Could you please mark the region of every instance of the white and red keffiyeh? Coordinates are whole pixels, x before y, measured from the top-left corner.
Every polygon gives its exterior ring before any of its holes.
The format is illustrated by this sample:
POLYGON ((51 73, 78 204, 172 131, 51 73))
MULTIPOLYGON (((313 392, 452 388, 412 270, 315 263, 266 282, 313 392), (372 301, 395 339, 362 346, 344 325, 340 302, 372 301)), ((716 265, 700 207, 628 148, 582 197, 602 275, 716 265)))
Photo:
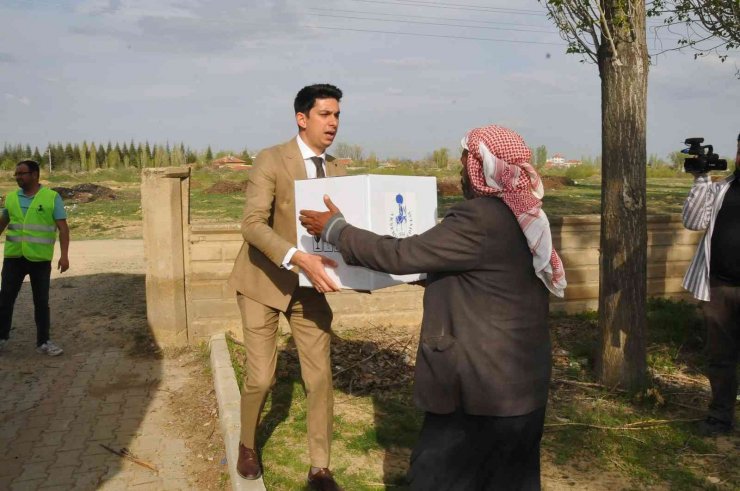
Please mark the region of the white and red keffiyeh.
POLYGON ((504 127, 493 125, 470 130, 462 140, 461 145, 468 153, 466 168, 474 194, 478 196, 498 196, 513 212, 525 236, 533 257, 533 264, 536 274, 553 294, 562 298, 567 285, 562 261, 553 247, 550 226, 546 215, 542 210, 543 185, 537 172, 530 164, 531 152, 520 135, 504 127))

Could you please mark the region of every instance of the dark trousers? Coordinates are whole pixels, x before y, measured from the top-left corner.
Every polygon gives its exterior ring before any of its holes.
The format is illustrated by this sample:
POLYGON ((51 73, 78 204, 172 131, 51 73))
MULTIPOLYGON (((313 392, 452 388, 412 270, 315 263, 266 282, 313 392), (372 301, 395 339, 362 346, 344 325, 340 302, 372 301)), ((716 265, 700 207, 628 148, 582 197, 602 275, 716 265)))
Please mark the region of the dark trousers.
POLYGON ((21 257, 19 258, 5 258, 3 264, 0 288, 0 339, 8 339, 12 321, 14 305, 26 274, 30 276, 34 307, 34 316, 37 329, 37 347, 49 340, 50 321, 49 300, 49 294, 51 267, 51 261, 34 262, 21 257))
POLYGON ((459 411, 448 415, 426 413, 419 439, 412 453, 409 475, 411 489, 417 491, 435 491, 540 490, 540 442, 543 432, 545 407, 525 415, 510 417, 477 416, 467 415, 459 411))
POLYGON ((711 384, 712 394, 708 415, 726 423, 733 424, 738 385, 737 368, 740 343, 740 287, 731 285, 712 278, 710 285, 710 301, 703 306, 703 310, 707 335, 706 347, 707 367, 707 376, 711 384))

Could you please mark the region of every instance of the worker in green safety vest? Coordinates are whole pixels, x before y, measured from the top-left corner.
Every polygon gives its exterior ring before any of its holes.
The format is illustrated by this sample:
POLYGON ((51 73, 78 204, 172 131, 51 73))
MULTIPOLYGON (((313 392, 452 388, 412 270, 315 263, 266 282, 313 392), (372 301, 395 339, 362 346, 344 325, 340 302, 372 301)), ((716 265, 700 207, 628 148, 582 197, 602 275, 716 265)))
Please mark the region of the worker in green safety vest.
POLYGON ((0 289, 0 352, 4 348, 9 338, 15 301, 26 275, 30 276, 34 305, 34 316, 37 328, 37 352, 56 357, 63 353, 63 349, 49 339, 50 331, 49 293, 52 258, 58 229, 61 253, 57 268, 63 273, 69 268, 68 250, 70 238, 63 201, 57 192, 41 185, 39 164, 32 160, 22 160, 17 164, 14 176, 19 188, 6 196, 4 208, 0 217, 0 234, 7 229, 0 289))

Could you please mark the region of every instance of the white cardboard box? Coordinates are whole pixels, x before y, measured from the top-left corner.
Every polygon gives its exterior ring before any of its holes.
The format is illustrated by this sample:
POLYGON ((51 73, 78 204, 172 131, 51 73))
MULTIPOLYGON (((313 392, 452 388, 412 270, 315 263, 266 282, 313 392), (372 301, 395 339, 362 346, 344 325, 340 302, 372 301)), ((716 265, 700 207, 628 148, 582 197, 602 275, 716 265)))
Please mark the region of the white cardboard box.
MULTIPOLYGON (((373 271, 362 267, 346 265, 336 247, 310 236, 298 220, 299 211, 303 209, 326 211, 323 196, 328 195, 343 214, 349 224, 380 234, 402 238, 419 234, 435 226, 437 222, 437 194, 435 177, 369 175, 359 175, 295 181, 295 190, 297 241, 297 249, 305 252, 322 254, 338 262, 338 268, 327 268, 328 275, 342 288, 369 291, 394 285, 416 281, 425 278, 424 274, 394 275, 373 271)), ((304 286, 313 286, 305 275, 299 273, 299 285, 304 286)))

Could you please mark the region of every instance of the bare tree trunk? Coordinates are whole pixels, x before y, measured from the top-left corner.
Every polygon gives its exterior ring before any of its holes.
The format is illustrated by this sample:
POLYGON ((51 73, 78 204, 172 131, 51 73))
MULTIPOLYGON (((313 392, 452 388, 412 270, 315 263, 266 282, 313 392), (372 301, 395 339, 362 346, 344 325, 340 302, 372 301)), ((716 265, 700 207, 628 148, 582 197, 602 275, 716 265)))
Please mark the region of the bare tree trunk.
POLYGON ((605 385, 619 385, 637 391, 645 385, 646 357, 647 232, 646 227, 646 108, 648 65, 645 37, 645 1, 601 0, 608 29, 599 49, 598 59, 602 93, 602 188, 600 255, 600 284, 599 307, 600 349, 597 355, 597 374, 605 385), (611 34, 613 45, 606 37, 611 34), (623 11, 628 8, 633 10, 627 14, 623 11))

